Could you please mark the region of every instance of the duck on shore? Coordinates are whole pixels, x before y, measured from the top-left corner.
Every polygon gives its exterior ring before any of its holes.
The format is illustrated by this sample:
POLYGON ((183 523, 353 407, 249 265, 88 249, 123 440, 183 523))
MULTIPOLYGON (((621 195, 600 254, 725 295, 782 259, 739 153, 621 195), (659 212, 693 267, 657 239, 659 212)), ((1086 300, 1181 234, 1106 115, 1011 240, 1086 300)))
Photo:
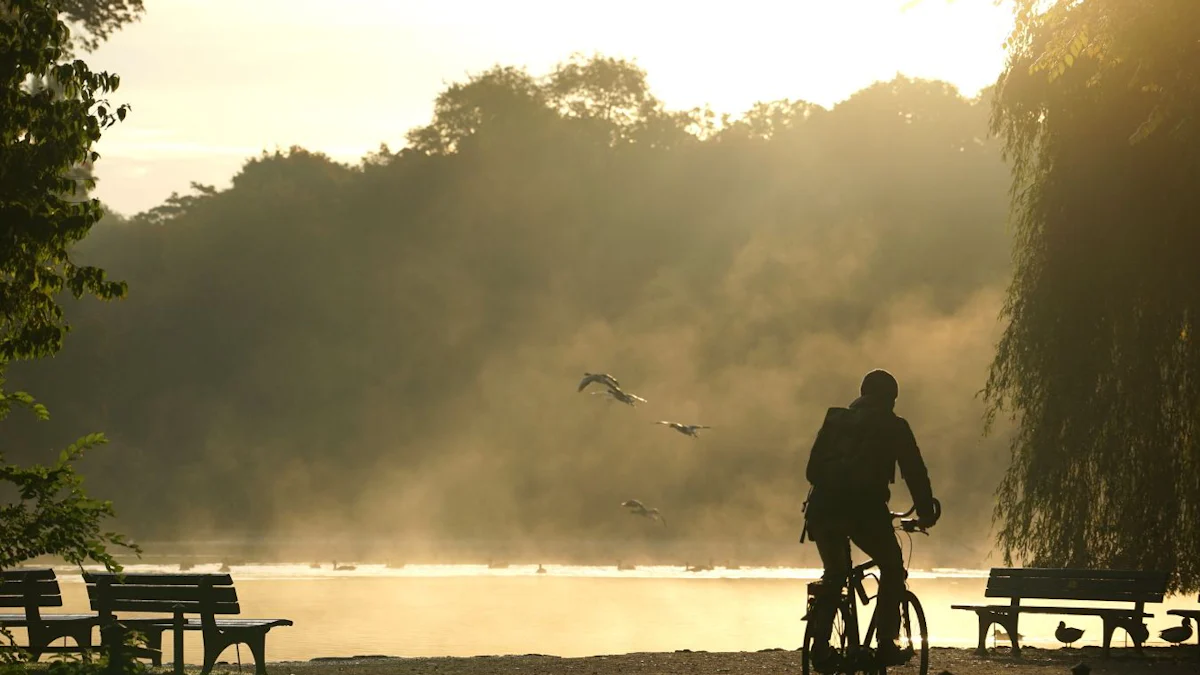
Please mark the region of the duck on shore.
POLYGON ((1067 627, 1065 622, 1061 621, 1055 631, 1055 638, 1069 647, 1081 638, 1084 633, 1084 630, 1072 627, 1067 627))
POLYGON ((1162 630, 1159 634, 1164 641, 1174 644, 1178 644, 1186 641, 1192 636, 1193 632, 1190 618, 1185 617, 1182 621, 1181 625, 1162 630))

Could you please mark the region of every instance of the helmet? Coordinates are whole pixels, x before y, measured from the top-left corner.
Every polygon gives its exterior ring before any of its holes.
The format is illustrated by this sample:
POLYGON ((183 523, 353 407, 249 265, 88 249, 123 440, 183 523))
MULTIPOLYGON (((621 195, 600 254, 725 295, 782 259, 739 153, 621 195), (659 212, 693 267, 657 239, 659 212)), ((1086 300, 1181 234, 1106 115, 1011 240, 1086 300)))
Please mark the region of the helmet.
POLYGON ((860 395, 894 400, 898 397, 898 382, 887 370, 875 369, 866 374, 863 379, 860 388, 860 395))

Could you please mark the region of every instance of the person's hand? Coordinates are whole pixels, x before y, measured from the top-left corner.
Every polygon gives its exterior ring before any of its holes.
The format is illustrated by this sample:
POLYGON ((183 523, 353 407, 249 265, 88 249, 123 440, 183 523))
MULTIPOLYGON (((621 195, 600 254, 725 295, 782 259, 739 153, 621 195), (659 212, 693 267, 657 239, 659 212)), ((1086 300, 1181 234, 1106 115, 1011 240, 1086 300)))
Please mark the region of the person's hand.
POLYGON ((932 508, 926 513, 918 513, 918 527, 925 529, 933 527, 939 521, 941 514, 940 502, 935 498, 932 502, 932 508))

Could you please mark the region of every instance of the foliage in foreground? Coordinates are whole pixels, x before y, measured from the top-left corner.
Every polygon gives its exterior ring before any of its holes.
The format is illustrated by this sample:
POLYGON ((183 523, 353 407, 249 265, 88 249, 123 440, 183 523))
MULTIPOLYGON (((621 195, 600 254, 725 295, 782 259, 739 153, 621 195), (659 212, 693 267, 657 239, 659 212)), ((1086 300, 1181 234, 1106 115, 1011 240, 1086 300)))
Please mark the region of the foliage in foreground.
MULTIPOLYGON (((99 157, 91 148, 105 129, 126 116, 127 107, 112 108, 102 96, 117 89, 117 76, 92 72, 82 60, 65 61, 71 36, 56 1, 10 0, 0 12, 0 110, 0 177, 0 284, 0 419, 5 419, 14 407, 28 407, 41 421, 49 418, 47 409, 26 392, 3 390, 5 371, 11 362, 45 358, 59 351, 68 326, 58 299, 67 290, 77 299, 87 294, 103 299, 121 298, 127 289, 124 283, 109 281, 101 268, 76 264, 70 253, 103 214, 97 200, 74 200, 78 188, 69 176, 72 167, 99 157), (56 88, 30 87, 29 82, 50 77, 56 88)), ((137 548, 120 535, 102 528, 103 522, 114 515, 111 502, 89 498, 75 466, 87 450, 106 441, 102 434, 91 434, 66 447, 52 464, 23 466, 8 462, 0 451, 0 488, 5 488, 0 508, 0 569, 10 568, 40 556, 57 556, 75 565, 93 561, 113 570, 120 568, 106 546, 137 548)))
POLYGON ((1013 167, 1012 197, 1015 229, 1014 274, 1003 315, 1009 322, 997 350, 986 392, 993 413, 1012 412, 1020 424, 1012 446, 1013 461, 1001 486, 995 512, 1005 556, 1039 564, 1171 570, 1173 590, 1200 590, 1200 349, 1194 324, 1200 307, 1200 231, 1195 221, 1200 205, 1195 179, 1200 161, 1197 109, 1200 104, 1200 3, 1188 0, 1141 3, 1118 0, 1060 1, 1040 10, 1035 0, 1021 0, 1009 45, 1010 62, 998 85, 993 127, 1003 138, 1013 167))

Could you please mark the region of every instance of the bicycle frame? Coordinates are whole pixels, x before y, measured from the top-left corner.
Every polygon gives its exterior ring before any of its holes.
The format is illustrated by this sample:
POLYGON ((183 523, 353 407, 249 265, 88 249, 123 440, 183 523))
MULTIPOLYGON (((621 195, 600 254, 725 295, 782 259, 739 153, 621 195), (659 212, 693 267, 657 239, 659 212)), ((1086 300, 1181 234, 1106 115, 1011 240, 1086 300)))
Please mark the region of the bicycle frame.
MULTIPOLYGON (((862 604, 865 609, 878 595, 868 595, 863 582, 868 577, 874 577, 878 583, 878 575, 867 573, 872 569, 878 567, 874 560, 869 560, 851 568, 847 578, 846 586, 849 590, 846 597, 848 614, 854 626, 846 626, 846 633, 852 637, 852 647, 857 648, 872 644, 875 636, 877 621, 878 603, 876 603, 868 623, 866 635, 860 637, 860 627, 858 621, 858 603, 862 604)), ((850 553, 850 547, 847 543, 847 557, 850 553)))

